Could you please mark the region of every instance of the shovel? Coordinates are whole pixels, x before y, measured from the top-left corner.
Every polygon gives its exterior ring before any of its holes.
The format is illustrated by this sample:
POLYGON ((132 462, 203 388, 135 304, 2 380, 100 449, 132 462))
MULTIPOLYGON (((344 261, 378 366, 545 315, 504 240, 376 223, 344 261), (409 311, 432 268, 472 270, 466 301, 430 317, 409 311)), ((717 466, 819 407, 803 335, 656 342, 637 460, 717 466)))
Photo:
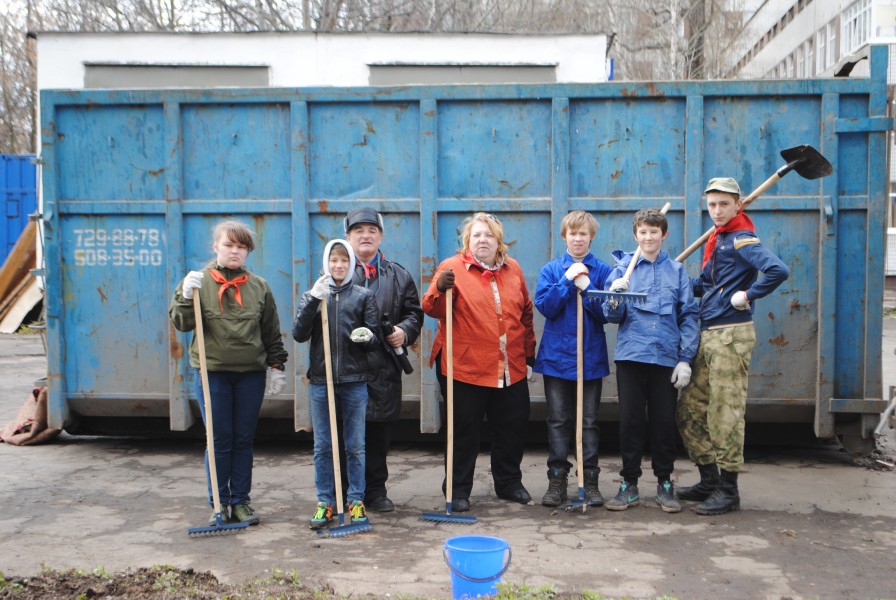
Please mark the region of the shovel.
MULTIPOLYGON (((646 303, 647 299, 647 294, 643 292, 618 292, 599 290, 588 290, 587 293, 590 297, 604 298, 609 301, 632 303, 642 305, 646 303)), ((627 282, 630 280, 632 273, 641 254, 640 245, 635 251, 632 257, 631 261, 622 278, 627 282)), ((665 215, 672 205, 667 201, 660 211, 661 214, 665 215)))
MULTIPOLYGON (((812 180, 828 176, 833 172, 833 167, 826 158, 810 145, 802 145, 780 151, 781 155, 787 162, 743 200, 743 210, 751 203, 791 171, 795 171, 802 177, 808 180, 812 180)), ((712 227, 675 258, 680 263, 685 260, 695 251, 705 243, 716 227, 712 227)))
POLYGON ((446 400, 447 422, 446 473, 446 486, 445 490, 446 502, 446 513, 422 513, 420 519, 428 521, 461 524, 472 524, 477 522, 476 517, 472 516, 451 514, 452 509, 453 463, 453 451, 454 447, 453 432, 454 425, 453 406, 453 336, 452 331, 453 309, 452 304, 453 288, 447 288, 445 298, 446 306, 445 349, 447 354, 446 359, 446 400))
POLYGON ((327 392, 331 439, 331 448, 333 459, 334 483, 338 521, 338 526, 325 529, 317 530, 318 537, 342 537, 371 531, 372 527, 369 522, 344 524, 344 515, 343 496, 338 437, 337 423, 330 342, 328 311, 328 301, 325 297, 321 302, 321 316, 327 392))
POLYGON ((238 533, 249 526, 248 522, 230 523, 224 523, 220 499, 216 469, 210 388, 208 379, 207 362, 205 347, 200 300, 198 290, 194 290, 193 303, 195 322, 195 331, 200 368, 200 374, 203 394, 206 428, 209 479, 212 493, 215 524, 200 527, 188 528, 188 535, 195 537, 238 533))

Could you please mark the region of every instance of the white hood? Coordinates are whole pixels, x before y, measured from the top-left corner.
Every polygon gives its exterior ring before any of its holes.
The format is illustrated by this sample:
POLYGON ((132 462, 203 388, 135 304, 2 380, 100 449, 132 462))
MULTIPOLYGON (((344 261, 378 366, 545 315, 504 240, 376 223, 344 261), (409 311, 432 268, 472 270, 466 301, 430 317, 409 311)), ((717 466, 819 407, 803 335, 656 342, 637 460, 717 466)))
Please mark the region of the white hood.
POLYGON ((336 239, 329 241, 325 247, 322 260, 322 274, 331 275, 328 264, 329 255, 334 244, 340 244, 346 248, 349 258, 349 266, 347 279, 351 279, 354 273, 356 262, 355 256, 352 248, 346 240, 340 239, 336 239))

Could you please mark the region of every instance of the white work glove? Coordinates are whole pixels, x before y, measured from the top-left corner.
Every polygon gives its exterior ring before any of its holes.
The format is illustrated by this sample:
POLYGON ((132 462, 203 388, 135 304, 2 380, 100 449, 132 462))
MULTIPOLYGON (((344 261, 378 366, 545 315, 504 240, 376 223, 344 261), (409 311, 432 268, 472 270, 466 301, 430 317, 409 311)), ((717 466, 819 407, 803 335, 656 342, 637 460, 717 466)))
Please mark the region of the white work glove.
POLYGON ((286 387, 287 377, 285 371, 269 367, 267 370, 267 384, 266 395, 275 395, 280 393, 286 387))
POLYGON ((565 271, 565 276, 568 280, 572 281, 577 288, 583 291, 586 290, 590 282, 588 275, 588 269, 583 263, 574 263, 565 271))
POLYGON ((588 274, 588 269, 584 264, 580 263, 574 263, 565 271, 565 276, 568 280, 573 281, 579 276, 588 274))
POLYGON ((731 298, 730 302, 733 307, 738 310, 748 310, 750 306, 749 301, 747 295, 745 291, 737 291, 731 298))
POLYGON ((527 365, 527 380, 530 382, 535 382, 535 375, 532 367, 527 365))
POLYGON ((687 362, 678 362, 673 371, 671 378, 672 383, 676 389, 682 389, 688 385, 690 381, 692 371, 690 366, 687 362))
POLYGON ((629 281, 624 278, 618 278, 612 282, 611 286, 609 291, 614 292, 626 292, 629 288, 629 281))
POLYGON ((370 329, 364 327, 360 327, 355 329, 351 332, 350 337, 351 341, 358 343, 364 343, 368 342, 373 338, 373 334, 370 329))
POLYGON ((202 288, 202 282, 203 274, 199 271, 191 271, 184 277, 182 288, 182 293, 183 297, 189 300, 192 300, 194 293, 194 289, 202 288))
POLYGON ((330 292, 330 283, 331 279, 330 275, 323 275, 316 281, 309 292, 312 297, 322 301, 326 299, 330 292))

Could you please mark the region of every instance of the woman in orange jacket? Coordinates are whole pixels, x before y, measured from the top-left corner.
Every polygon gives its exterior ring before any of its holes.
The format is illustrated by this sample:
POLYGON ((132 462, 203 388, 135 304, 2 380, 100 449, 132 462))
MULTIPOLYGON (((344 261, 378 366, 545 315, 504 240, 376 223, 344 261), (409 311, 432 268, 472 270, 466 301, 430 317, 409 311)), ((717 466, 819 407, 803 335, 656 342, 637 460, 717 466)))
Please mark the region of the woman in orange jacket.
POLYGON ((446 397, 445 317, 446 291, 453 287, 454 423, 453 507, 455 512, 468 511, 483 416, 487 416, 492 438, 491 463, 494 488, 499 498, 525 504, 532 500, 522 483, 521 465, 530 409, 528 382, 535 357, 535 336, 533 326, 533 306, 520 265, 508 256, 500 221, 492 214, 477 213, 463 221, 462 247, 455 256, 441 262, 422 301, 423 312, 439 321, 429 365, 435 364, 442 395, 446 397))

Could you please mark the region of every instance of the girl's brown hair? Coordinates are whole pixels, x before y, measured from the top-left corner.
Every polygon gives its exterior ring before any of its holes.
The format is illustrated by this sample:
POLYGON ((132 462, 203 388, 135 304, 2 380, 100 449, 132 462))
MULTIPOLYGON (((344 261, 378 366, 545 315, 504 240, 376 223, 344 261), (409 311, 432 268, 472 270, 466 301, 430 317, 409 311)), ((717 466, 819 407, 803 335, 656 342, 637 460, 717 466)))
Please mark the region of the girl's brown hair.
POLYGON ((255 248, 255 238, 254 233, 248 226, 241 222, 232 220, 219 223, 215 228, 213 232, 213 240, 216 242, 224 237, 235 243, 245 246, 251 253, 255 248))

